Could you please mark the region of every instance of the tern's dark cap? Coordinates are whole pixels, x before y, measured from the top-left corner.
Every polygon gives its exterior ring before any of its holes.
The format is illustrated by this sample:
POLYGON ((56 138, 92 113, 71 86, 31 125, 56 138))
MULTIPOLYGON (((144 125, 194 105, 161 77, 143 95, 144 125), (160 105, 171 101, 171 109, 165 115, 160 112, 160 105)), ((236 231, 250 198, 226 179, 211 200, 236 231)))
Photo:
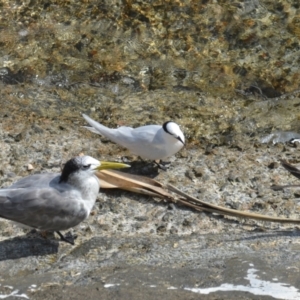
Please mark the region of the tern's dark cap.
POLYGON ((68 161, 67 162, 64 166, 60 179, 59 183, 66 182, 67 182, 70 175, 71 174, 76 172, 80 169, 80 165, 78 160, 77 158, 73 158, 68 161))
POLYGON ((172 121, 168 121, 164 123, 162 127, 165 132, 173 136, 178 140, 184 145, 185 145, 185 139, 183 134, 179 127, 179 125, 172 121))
POLYGON ((168 121, 164 123, 163 126, 162 126, 165 132, 171 134, 168 129, 168 126, 167 125, 173 121, 168 121))

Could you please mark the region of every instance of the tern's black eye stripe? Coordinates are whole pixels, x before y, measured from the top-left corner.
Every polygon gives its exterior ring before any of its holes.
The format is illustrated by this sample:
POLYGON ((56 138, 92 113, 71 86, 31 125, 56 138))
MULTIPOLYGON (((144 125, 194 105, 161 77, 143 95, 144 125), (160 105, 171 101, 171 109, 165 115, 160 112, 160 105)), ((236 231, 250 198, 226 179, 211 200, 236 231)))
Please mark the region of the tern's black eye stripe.
POLYGON ((164 131, 172 135, 168 130, 167 127, 168 123, 172 122, 170 121, 168 121, 164 123, 163 126, 164 131))

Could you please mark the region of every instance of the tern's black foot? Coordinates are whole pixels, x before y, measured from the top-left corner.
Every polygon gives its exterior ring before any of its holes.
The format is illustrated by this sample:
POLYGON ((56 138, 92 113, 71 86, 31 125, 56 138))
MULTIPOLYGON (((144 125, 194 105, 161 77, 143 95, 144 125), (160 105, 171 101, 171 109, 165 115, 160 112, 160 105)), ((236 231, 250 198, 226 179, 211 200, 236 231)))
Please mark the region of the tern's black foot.
POLYGON ((165 162, 161 160, 159 161, 154 161, 154 162, 158 167, 160 169, 164 171, 168 171, 166 170, 168 169, 171 162, 165 162))
POLYGON ((69 244, 74 245, 74 242, 77 237, 77 235, 72 235, 71 232, 66 233, 65 237, 64 235, 63 235, 58 231, 55 232, 60 236, 60 237, 62 241, 69 243, 69 244))

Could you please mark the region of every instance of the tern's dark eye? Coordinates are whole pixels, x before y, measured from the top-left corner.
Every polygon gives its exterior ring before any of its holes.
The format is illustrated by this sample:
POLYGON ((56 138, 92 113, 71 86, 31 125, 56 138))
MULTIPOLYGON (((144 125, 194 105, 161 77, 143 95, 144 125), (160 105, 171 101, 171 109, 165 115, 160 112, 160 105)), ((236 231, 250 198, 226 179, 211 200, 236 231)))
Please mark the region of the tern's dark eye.
POLYGON ((83 165, 83 169, 85 170, 90 168, 91 166, 91 164, 87 164, 89 165, 83 165))

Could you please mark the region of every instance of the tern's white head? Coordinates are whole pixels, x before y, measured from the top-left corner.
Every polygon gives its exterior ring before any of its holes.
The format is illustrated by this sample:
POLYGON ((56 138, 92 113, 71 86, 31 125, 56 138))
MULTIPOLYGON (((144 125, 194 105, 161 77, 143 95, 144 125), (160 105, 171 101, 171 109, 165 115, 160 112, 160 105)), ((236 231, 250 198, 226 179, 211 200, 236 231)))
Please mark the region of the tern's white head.
POLYGON ((179 126, 174 122, 170 121, 163 123, 163 130, 168 134, 172 136, 179 141, 184 145, 185 145, 185 139, 184 135, 181 130, 179 126))
POLYGON ((89 156, 78 156, 68 161, 65 165, 62 171, 60 178, 60 183, 67 182, 72 177, 78 177, 86 178, 94 176, 94 172, 98 170, 113 169, 127 168, 131 166, 123 163, 99 161, 89 156))
POLYGON ((93 176, 95 170, 101 166, 101 162, 89 156, 78 156, 68 161, 65 165, 62 171, 61 177, 60 178, 60 182, 67 182, 71 175, 82 173, 82 175, 86 177, 93 176))
POLYGON ((129 167, 128 165, 120 163, 110 162, 101 162, 89 156, 78 156, 68 161, 65 165, 62 171, 59 182, 63 186, 65 182, 70 185, 74 188, 81 193, 81 198, 90 203, 85 205, 86 211, 90 211, 96 199, 100 186, 100 182, 94 173, 98 170, 105 169, 113 169, 120 168, 129 167))

